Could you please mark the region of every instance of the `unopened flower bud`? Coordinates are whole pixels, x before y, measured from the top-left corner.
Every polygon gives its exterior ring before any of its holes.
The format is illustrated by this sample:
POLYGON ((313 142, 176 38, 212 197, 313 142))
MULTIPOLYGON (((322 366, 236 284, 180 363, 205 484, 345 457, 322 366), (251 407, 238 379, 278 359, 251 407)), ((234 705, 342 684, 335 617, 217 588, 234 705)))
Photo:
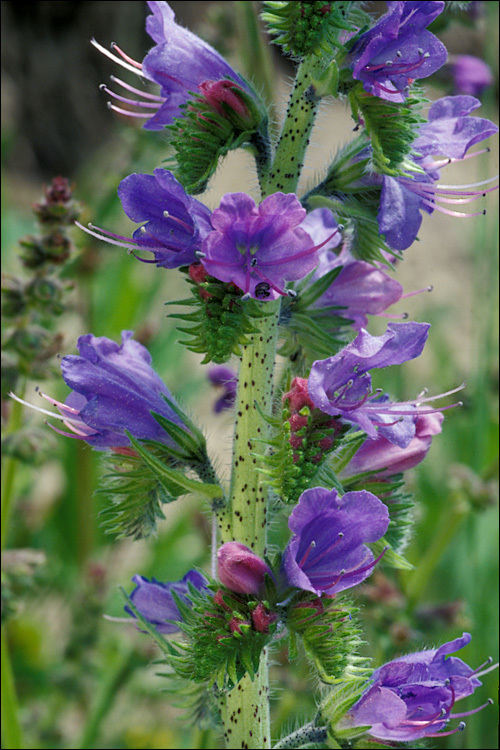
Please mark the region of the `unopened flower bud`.
POLYGON ((252 612, 252 620, 255 630, 261 633, 268 633, 270 625, 277 620, 277 614, 266 608, 262 602, 260 602, 252 612))
POLYGON ((221 546, 217 553, 219 578, 222 584, 235 593, 242 594, 258 595, 263 588, 266 574, 272 575, 270 568, 264 561, 243 544, 236 542, 229 542, 221 546))
POLYGON ((314 405, 308 393, 308 382, 306 378, 297 377, 293 379, 290 390, 283 397, 283 401, 288 400, 289 402, 289 407, 292 414, 297 413, 305 406, 309 407, 310 409, 314 409, 314 405))
POLYGON ((198 87, 206 100, 217 113, 230 121, 233 126, 242 131, 258 128, 263 118, 257 107, 254 99, 242 87, 230 80, 207 80, 200 83, 198 87))
POLYGON ((239 635, 245 635, 250 628, 250 621, 246 620, 234 616, 228 623, 230 629, 233 634, 237 633, 239 635))

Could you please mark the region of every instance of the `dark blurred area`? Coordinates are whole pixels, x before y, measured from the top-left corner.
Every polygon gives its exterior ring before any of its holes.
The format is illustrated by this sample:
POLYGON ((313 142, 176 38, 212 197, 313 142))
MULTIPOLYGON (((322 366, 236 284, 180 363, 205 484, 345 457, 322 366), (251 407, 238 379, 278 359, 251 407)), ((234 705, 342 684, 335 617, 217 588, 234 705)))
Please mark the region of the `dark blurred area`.
MULTIPOLYGON (((37 2, 24 2, 17 0, 1 0, 2 127, 2 156, 5 169, 23 174, 37 181, 51 179, 55 174, 74 175, 93 151, 112 137, 117 121, 106 108, 106 98, 98 88, 99 82, 108 81, 111 72, 118 73, 116 66, 91 46, 90 40, 93 36, 106 48, 114 40, 133 58, 141 61, 153 43, 145 31, 145 20, 148 10, 145 2, 110 0, 99 2, 92 0, 44 0, 37 2)), ((182 25, 189 25, 191 18, 198 19, 213 3, 199 2, 172 2, 171 6, 182 25)))

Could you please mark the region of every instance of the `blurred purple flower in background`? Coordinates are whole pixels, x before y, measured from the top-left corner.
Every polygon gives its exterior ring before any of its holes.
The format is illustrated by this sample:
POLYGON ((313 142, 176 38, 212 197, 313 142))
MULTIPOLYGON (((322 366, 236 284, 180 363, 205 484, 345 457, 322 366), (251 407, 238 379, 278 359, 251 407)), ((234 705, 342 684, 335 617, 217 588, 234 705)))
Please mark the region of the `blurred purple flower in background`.
MULTIPOLYGON (((161 634, 169 634, 179 631, 179 627, 169 620, 182 621, 181 615, 172 595, 172 591, 184 601, 189 603, 189 583, 199 591, 207 588, 207 582, 204 576, 195 570, 190 570, 179 582, 160 582, 153 578, 151 581, 139 575, 135 575, 132 580, 136 585, 130 596, 131 601, 141 615, 161 634)), ((130 607, 125 606, 125 611, 133 617, 136 617, 130 607)))
POLYGON ((228 367, 224 365, 214 365, 209 368, 207 372, 207 376, 209 380, 215 387, 222 388, 222 393, 214 404, 214 412, 219 413, 225 410, 231 409, 234 405, 237 389, 237 375, 228 367))
POLYGON ((489 65, 480 58, 470 55, 454 55, 450 61, 451 65, 451 70, 454 81, 455 90, 457 94, 464 94, 479 97, 487 87, 493 84, 494 80, 493 74, 489 65))

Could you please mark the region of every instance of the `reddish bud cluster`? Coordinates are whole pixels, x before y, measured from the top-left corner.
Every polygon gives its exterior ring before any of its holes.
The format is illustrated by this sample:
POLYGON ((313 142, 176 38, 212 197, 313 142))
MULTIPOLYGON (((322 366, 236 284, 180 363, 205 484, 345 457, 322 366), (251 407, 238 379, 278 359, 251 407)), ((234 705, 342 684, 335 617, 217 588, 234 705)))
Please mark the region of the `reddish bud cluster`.
POLYGON ((40 223, 56 223, 68 225, 73 223, 78 217, 80 213, 80 209, 79 205, 73 202, 73 185, 72 187, 67 179, 57 175, 52 181, 44 190, 44 200, 33 204, 33 210, 37 217, 40 223))
POLYGON ((290 414, 288 421, 290 428, 290 433, 289 443, 294 451, 293 458, 294 463, 299 462, 301 455, 307 446, 308 454, 307 459, 313 463, 319 463, 327 452, 332 450, 335 440, 342 428, 339 422, 315 408, 308 392, 308 381, 304 378, 296 377, 292 382, 290 390, 283 397, 283 401, 288 407, 290 414), (331 431, 333 429, 333 434, 324 434, 331 431))

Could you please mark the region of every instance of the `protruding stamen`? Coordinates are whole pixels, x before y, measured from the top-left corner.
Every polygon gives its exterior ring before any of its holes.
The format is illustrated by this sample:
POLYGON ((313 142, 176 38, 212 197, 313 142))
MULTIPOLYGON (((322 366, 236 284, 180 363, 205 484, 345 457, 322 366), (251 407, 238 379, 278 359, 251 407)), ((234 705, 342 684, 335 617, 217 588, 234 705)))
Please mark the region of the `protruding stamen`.
POLYGON ((402 295, 401 294, 400 300, 402 299, 406 299, 413 296, 420 294, 424 292, 432 292, 433 290, 433 285, 430 285, 426 287, 421 289, 406 293, 402 295))
POLYGON ((454 714, 450 714, 450 718, 454 719, 457 718, 462 718, 476 713, 482 710, 489 705, 493 705, 494 701, 490 697, 485 703, 480 706, 468 711, 454 714))
POLYGON ((109 109, 111 109, 119 114, 132 117, 139 118, 147 119, 151 117, 151 114, 143 114, 134 112, 120 108, 110 102, 109 101, 107 105, 109 109))
POLYGON ((112 75, 111 74, 110 80, 125 89, 131 92, 139 95, 144 98, 155 100, 161 103, 165 103, 165 97, 160 96, 149 92, 143 91, 133 86, 112 75))
POLYGON ((130 64, 121 59, 105 48, 101 45, 93 38, 91 40, 91 44, 103 54, 114 62, 137 75, 141 75, 141 74, 135 65, 130 64))
POLYGON ((307 559, 312 549, 316 548, 316 541, 312 540, 307 549, 300 562, 298 563, 299 567, 302 567, 307 559))
POLYGON ((110 46, 114 50, 128 63, 134 67, 142 70, 142 63, 139 63, 122 51, 120 47, 113 41, 110 46))
POLYGON ((259 265, 262 267, 277 266, 275 265, 287 264, 293 262, 298 259, 305 257, 317 251, 327 244, 336 234, 340 232, 340 228, 338 226, 333 232, 326 240, 319 244, 313 247, 295 254, 275 260, 266 262, 261 262, 259 265))
POLYGON ((202 259, 206 257, 206 253, 205 253, 201 251, 195 251, 195 256, 201 259, 202 259))
POLYGON ((99 85, 99 89, 103 91, 115 99, 127 104, 140 107, 153 109, 157 109, 162 106, 162 102, 142 102, 139 100, 133 100, 122 96, 117 94, 107 87, 105 83, 99 85))
POLYGON ((67 422, 71 422, 79 426, 83 423, 78 419, 73 419, 70 417, 59 414, 54 413, 30 403, 18 397, 12 392, 10 392, 9 396, 21 404, 39 412, 47 415, 52 418, 57 419, 65 423, 67 422))
POLYGON ((439 732, 432 734, 428 734, 426 733, 425 737, 440 737, 449 736, 454 734, 465 729, 466 725, 465 722, 460 722, 460 723, 456 729, 445 732, 439 732))

